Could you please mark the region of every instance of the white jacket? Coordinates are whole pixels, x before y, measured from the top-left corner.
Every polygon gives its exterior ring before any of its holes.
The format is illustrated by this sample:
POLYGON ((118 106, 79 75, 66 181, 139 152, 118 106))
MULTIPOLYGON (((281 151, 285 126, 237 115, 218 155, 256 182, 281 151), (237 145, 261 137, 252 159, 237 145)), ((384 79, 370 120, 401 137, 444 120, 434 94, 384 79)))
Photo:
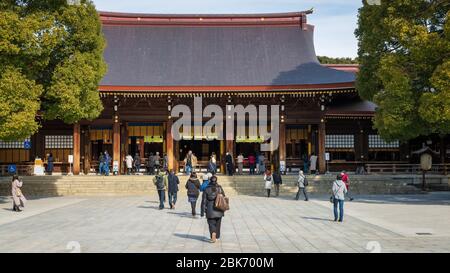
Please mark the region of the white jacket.
POLYGON ((127 168, 129 169, 133 167, 133 159, 131 155, 127 155, 125 159, 126 161, 127 168))
POLYGON ((271 189, 272 187, 273 181, 273 177, 274 176, 270 175, 270 180, 267 180, 267 176, 265 173, 264 177, 265 185, 265 189, 271 189))

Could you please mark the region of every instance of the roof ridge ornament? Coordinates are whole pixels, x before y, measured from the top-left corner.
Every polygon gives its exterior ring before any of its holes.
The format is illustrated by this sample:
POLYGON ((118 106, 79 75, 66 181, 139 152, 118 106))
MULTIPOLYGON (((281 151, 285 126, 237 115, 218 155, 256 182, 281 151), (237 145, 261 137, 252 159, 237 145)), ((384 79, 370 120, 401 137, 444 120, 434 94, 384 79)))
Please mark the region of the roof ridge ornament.
POLYGON ((307 20, 307 16, 308 14, 312 14, 314 9, 313 6, 312 8, 306 11, 302 12, 301 16, 300 25, 301 29, 305 31, 309 30, 308 29, 307 20))

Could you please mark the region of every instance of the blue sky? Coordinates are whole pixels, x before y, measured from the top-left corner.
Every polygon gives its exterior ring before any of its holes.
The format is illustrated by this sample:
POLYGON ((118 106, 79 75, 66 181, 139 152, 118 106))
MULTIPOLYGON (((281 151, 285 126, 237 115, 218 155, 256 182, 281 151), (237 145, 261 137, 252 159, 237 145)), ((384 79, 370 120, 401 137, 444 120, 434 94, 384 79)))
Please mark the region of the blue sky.
POLYGON ((358 8, 362 6, 362 0, 246 0, 125 0, 93 0, 98 10, 105 11, 135 12, 142 13, 257 13, 301 11, 314 7, 314 13, 308 17, 308 23, 315 25, 315 43, 317 55, 324 55, 334 57, 356 57, 357 53, 357 41, 354 35, 354 31, 357 23, 357 14, 358 8))

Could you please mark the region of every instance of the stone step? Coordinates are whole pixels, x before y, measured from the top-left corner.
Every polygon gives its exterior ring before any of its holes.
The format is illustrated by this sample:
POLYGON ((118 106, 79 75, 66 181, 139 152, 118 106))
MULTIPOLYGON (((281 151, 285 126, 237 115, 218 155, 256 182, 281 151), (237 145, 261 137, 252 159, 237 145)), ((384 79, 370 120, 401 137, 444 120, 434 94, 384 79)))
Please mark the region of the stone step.
MULTIPOLYGON (((137 195, 144 195, 156 193, 156 189, 152 181, 153 177, 136 175, 126 176, 92 176, 55 176, 23 177, 24 184, 23 191, 25 195, 46 196, 55 196, 74 195, 78 196, 103 195, 107 196, 112 195, 120 196, 137 195)), ((351 192, 354 194, 376 194, 419 193, 420 189, 411 185, 411 181, 416 181, 420 178, 412 176, 353 176, 351 182, 351 192)), ((219 175, 218 180, 228 195, 244 194, 251 194, 264 195, 265 191, 264 187, 265 183, 262 176, 235 176, 231 177, 219 175)), ((326 194, 330 194, 333 177, 329 176, 308 176, 309 182, 308 192, 313 193, 326 194)), ((292 175, 283 176, 283 184, 281 188, 281 193, 286 194, 295 194, 298 189, 296 184, 298 176, 292 175)), ((9 177, 0 177, 0 195, 11 195, 11 182, 9 177)), ((186 190, 184 186, 188 177, 183 175, 178 177, 180 178, 180 194, 186 194, 186 190)), ((445 178, 434 178, 436 179, 447 179, 445 178)))

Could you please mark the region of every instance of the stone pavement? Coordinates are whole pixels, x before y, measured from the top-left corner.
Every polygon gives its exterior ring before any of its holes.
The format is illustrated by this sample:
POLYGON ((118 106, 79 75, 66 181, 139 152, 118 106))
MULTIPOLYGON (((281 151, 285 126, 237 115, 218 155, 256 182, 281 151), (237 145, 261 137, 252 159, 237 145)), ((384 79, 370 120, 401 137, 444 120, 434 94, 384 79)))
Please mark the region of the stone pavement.
POLYGON ((290 197, 271 198, 248 196, 233 196, 231 200, 231 209, 222 222, 222 240, 216 244, 207 243, 208 231, 206 219, 192 218, 189 212, 190 208, 184 195, 179 198, 176 210, 158 210, 157 196, 141 197, 128 197, 54 198, 30 200, 26 211, 19 213, 11 212, 10 198, 0 198, 0 252, 70 252, 79 250, 83 252, 234 252, 367 252, 450 252, 450 236, 449 232, 450 212, 450 193, 402 196, 357 196, 356 202, 346 202, 347 214, 343 223, 332 222, 332 210, 326 196, 315 196, 311 202, 295 201, 290 197), (432 235, 416 235, 424 231, 432 235))

